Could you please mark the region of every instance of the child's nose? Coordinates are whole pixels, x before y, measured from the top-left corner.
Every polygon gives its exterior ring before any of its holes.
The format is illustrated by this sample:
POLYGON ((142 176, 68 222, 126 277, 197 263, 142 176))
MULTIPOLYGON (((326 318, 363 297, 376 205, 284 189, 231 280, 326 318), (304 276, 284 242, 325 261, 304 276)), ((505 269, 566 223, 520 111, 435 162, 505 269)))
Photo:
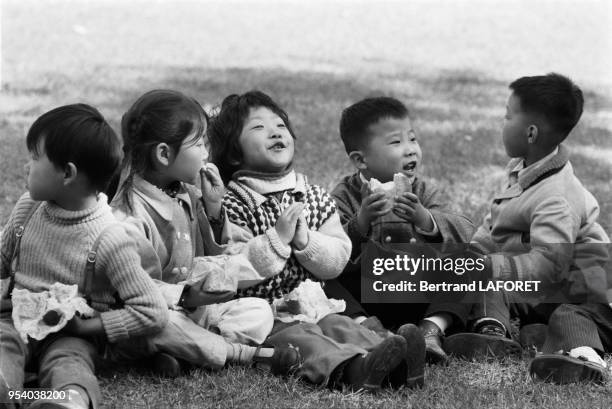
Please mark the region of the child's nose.
POLYGON ((28 162, 24 165, 24 169, 25 173, 29 173, 30 169, 30 162, 28 162))
POLYGON ((404 154, 407 156, 411 156, 416 154, 416 150, 412 143, 407 143, 404 149, 404 154))

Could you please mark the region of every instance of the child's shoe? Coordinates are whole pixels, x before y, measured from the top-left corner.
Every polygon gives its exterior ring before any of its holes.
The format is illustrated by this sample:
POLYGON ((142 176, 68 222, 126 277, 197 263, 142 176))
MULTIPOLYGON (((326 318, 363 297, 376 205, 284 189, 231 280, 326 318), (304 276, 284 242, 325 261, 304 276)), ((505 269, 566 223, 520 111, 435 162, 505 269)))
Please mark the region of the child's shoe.
POLYGON ((274 354, 270 357, 261 357, 258 353, 262 346, 258 347, 253 360, 253 361, 257 367, 262 365, 267 367, 273 375, 280 376, 290 375, 296 372, 299 368, 301 364, 301 357, 297 348, 291 346, 285 347, 274 347, 274 354))
POLYGON ((406 341, 402 336, 396 335, 392 335, 384 340, 375 348, 364 356, 358 356, 348 361, 343 373, 342 382, 350 386, 355 390, 364 389, 371 392, 379 390, 383 381, 396 367, 402 363, 406 354, 406 341))
POLYGON ((423 387, 424 383, 425 355, 425 342, 421 330, 416 326, 412 324, 405 324, 398 329, 397 334, 405 339, 407 347, 403 363, 396 368, 389 376, 389 381, 392 387, 398 388, 404 385, 410 388, 423 387))
POLYGON ((432 364, 447 365, 449 358, 442 346, 442 341, 444 334, 442 330, 434 323, 428 320, 422 320, 419 324, 419 329, 421 330, 425 345, 425 358, 426 362, 432 364))
POLYGON ((541 351, 543 346, 546 339, 547 329, 547 325, 539 323, 530 324, 523 326, 520 330, 519 337, 519 341, 522 347, 531 351, 541 351))
POLYGON ((158 376, 170 378, 175 378, 180 376, 182 372, 181 366, 178 360, 174 357, 164 352, 159 352, 151 357, 150 369, 153 374, 158 376))
POLYGON ((475 326, 474 332, 468 333, 461 333, 450 336, 445 339, 444 348, 449 354, 468 360, 472 360, 476 358, 501 358, 509 356, 520 356, 523 352, 520 344, 506 336, 506 330, 503 325, 496 320, 492 320, 485 319, 475 326))
POLYGON ((575 351, 586 347, 573 349, 569 354, 563 352, 552 354, 542 354, 535 357, 532 361, 529 368, 530 373, 533 379, 548 382, 563 384, 583 382, 592 382, 603 384, 606 376, 606 363, 597 354, 592 348, 589 348, 596 357, 591 357, 588 352, 583 354, 576 353, 577 356, 569 356, 575 351))

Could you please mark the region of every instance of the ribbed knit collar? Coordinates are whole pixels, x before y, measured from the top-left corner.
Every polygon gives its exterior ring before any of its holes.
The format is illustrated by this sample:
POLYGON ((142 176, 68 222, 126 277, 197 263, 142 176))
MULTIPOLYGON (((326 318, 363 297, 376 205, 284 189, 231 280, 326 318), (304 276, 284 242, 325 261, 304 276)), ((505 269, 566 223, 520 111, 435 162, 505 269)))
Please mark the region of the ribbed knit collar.
POLYGON ((291 169, 286 172, 271 174, 248 171, 239 171, 234 174, 234 180, 247 186, 259 194, 264 195, 280 192, 288 190, 292 190, 296 188, 297 180, 295 170, 291 169))
POLYGON ((249 208, 253 209, 268 200, 268 196, 263 195, 280 192, 287 192, 293 195, 302 195, 306 194, 307 188, 307 180, 305 176, 292 170, 288 175, 283 176, 276 182, 265 179, 259 179, 250 173, 245 175, 242 171, 234 174, 234 179, 228 183, 228 189, 236 194, 249 208))
POLYGON ((43 207, 44 211, 54 222, 66 225, 83 223, 88 222, 111 212, 110 207, 107 202, 107 196, 100 192, 96 205, 87 209, 75 211, 67 210, 51 202, 44 202, 43 207))

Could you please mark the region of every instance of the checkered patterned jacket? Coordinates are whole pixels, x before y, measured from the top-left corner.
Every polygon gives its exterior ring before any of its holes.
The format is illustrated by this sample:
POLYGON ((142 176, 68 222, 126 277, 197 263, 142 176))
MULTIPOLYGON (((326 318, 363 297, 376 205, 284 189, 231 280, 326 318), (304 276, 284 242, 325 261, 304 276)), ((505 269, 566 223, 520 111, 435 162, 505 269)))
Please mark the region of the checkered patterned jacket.
MULTIPOLYGON (((230 181, 223 203, 230 221, 250 232, 255 239, 266 234, 270 235, 277 220, 284 210, 295 202, 301 202, 305 204, 306 221, 309 229, 309 243, 303 251, 289 249, 283 256, 286 260, 281 271, 271 276, 266 277, 264 281, 239 291, 238 297, 255 296, 271 301, 290 292, 307 278, 316 281, 335 277, 340 274, 350 255, 350 241, 342 230, 335 203, 329 194, 318 186, 308 184, 304 176, 296 173, 297 183, 295 188, 264 196, 237 180, 230 181), (324 226, 333 226, 336 237, 330 237, 318 231, 324 226), (333 276, 321 272, 327 267, 331 267, 333 276), (324 266, 330 262, 334 266, 324 266)), ((277 250, 278 245, 271 242, 270 247, 277 253, 283 253, 277 250)), ((257 270, 257 260, 253 261, 257 270)))

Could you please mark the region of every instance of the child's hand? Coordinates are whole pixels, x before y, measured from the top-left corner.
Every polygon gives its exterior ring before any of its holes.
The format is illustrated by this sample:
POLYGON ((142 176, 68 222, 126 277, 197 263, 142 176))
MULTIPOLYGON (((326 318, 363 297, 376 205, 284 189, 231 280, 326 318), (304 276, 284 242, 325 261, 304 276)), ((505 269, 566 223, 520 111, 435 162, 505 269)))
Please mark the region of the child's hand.
POLYGON ((361 194, 362 200, 360 208, 357 215, 357 219, 359 230, 364 236, 368 234, 372 220, 386 214, 392 209, 388 207, 388 199, 383 191, 375 192, 371 192, 368 185, 364 183, 361 189, 361 194))
POLYGON ((422 230, 427 231, 432 231, 434 227, 430 212, 421 204, 418 196, 410 192, 404 192, 403 194, 397 197, 393 212, 400 217, 413 224, 422 230))
POLYGON ((219 219, 222 205, 222 200, 225 193, 225 187, 221 178, 217 167, 213 163, 209 163, 200 170, 201 184, 201 190, 203 195, 206 211, 208 216, 217 219, 219 219))
POLYGON ((91 318, 87 319, 82 319, 79 315, 75 315, 66 325, 63 329, 63 331, 69 334, 80 336, 84 336, 97 335, 104 333, 104 330, 101 318, 97 315, 91 318))
POLYGON ((275 228, 278 235, 282 243, 288 245, 291 243, 295 236, 298 220, 304 208, 303 203, 294 203, 285 210, 278 219, 275 228))
POLYGON ((236 295, 235 291, 230 290, 215 292, 209 292, 200 290, 194 287, 189 287, 184 297, 184 301, 182 305, 185 308, 191 309, 206 305, 222 303, 229 301, 236 295))
POLYGON ((303 250, 308 243, 309 239, 308 232, 308 228, 305 216, 301 211, 297 223, 294 237, 292 241, 293 246, 298 250, 303 250))

